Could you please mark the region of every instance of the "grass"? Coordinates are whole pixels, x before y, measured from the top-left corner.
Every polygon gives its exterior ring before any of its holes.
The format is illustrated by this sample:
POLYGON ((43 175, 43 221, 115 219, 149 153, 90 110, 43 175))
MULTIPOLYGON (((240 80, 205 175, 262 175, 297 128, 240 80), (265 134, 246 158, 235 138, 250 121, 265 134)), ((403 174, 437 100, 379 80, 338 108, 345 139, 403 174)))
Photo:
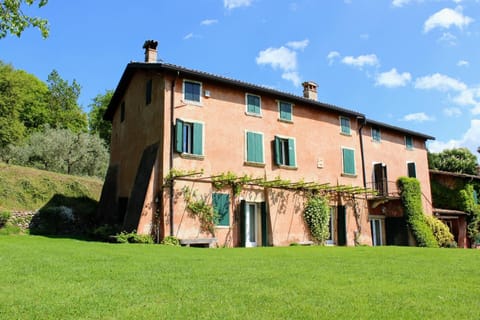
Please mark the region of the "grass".
POLYGON ((99 201, 103 181, 97 178, 83 177, 73 176, 25 167, 10 165, 4 163, 0 163, 0 211, 4 210, 13 211, 13 210, 22 211, 38 210, 44 206, 56 195, 62 195, 66 197, 84 197, 99 201))
POLYGON ((123 245, 29 236, 0 236, 0 319, 276 319, 466 319, 477 318, 480 307, 480 250, 410 248, 406 247, 361 247, 355 248, 333 247, 311 247, 211 249, 185 248, 154 245, 123 245))

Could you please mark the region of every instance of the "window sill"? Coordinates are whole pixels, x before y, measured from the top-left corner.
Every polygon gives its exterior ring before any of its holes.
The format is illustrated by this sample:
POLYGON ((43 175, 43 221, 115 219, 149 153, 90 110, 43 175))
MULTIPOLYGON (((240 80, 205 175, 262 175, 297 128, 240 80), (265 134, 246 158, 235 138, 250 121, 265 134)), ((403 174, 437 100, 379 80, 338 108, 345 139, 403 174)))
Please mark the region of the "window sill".
POLYGON ((277 120, 280 122, 292 124, 294 123, 293 120, 284 119, 278 118, 277 120))
POLYGON ((415 149, 412 147, 406 147, 406 150, 408 151, 412 151, 415 149))
POLYGON ((296 166, 280 165, 278 165, 279 168, 289 170, 298 170, 298 167, 296 166))
POLYGON ((263 118, 262 114, 253 113, 247 112, 245 112, 245 115, 259 118, 263 118))
POLYGON ((205 156, 203 155, 199 155, 187 153, 181 153, 180 156, 185 159, 203 160, 204 160, 205 156))
POLYGON ((381 142, 381 140, 376 140, 372 139, 372 141, 371 139, 372 143, 376 143, 380 144, 381 142))
POLYGON ((353 174, 343 173, 341 175, 342 177, 355 178, 357 177, 357 174, 353 174))
POLYGON ((181 100, 182 103, 187 105, 191 105, 199 107, 203 107, 203 105, 201 101, 199 102, 200 101, 185 100, 181 100))
POLYGON ((215 224, 215 228, 218 229, 229 229, 230 227, 231 226, 216 225, 215 224))
POLYGON ((263 168, 265 167, 265 163, 261 163, 255 162, 246 161, 245 160, 244 165, 248 166, 257 167, 263 168))
POLYGON ((341 135, 350 137, 353 135, 350 133, 340 132, 341 135))

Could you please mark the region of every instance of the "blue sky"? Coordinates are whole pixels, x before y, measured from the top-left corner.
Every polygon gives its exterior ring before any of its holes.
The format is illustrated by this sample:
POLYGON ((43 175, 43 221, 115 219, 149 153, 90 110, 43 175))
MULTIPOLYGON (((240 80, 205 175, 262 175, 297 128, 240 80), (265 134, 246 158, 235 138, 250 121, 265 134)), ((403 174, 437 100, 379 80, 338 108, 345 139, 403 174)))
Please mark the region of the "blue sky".
POLYGON ((361 112, 371 119, 425 133, 437 137, 427 145, 434 153, 446 148, 465 146, 475 152, 480 140, 480 0, 192 0, 176 1, 144 0, 138 1, 116 0, 95 0, 72 1, 51 0, 41 10, 34 6, 24 8, 25 13, 49 19, 50 37, 44 40, 37 29, 27 29, 20 38, 10 36, 0 40, 0 59, 45 80, 54 68, 68 81, 76 79, 83 88, 79 103, 86 109, 96 95, 115 88, 127 63, 144 59, 142 45, 146 39, 158 40, 159 60, 301 95, 301 82, 310 80, 318 83, 320 101, 361 112))

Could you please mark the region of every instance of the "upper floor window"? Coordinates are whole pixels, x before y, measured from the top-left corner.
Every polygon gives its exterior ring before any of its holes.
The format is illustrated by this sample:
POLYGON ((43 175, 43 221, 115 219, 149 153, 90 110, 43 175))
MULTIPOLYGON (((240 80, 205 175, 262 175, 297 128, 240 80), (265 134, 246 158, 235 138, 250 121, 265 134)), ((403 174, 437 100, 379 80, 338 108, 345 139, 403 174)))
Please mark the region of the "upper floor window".
POLYGON ((416 167, 415 162, 407 162, 407 165, 408 177, 416 178, 416 167))
POLYGON ((276 136, 274 141, 275 147, 275 163, 280 166, 296 167, 295 141, 293 138, 284 138, 276 136))
POLYGON ((176 135, 175 139, 176 151, 180 153, 190 154, 197 155, 203 155, 203 124, 195 122, 187 122, 177 118, 176 123, 176 129, 175 131, 176 135))
POLYGON ((201 100, 202 84, 199 82, 185 80, 183 89, 184 95, 184 100, 199 103, 201 102, 201 100))
POLYGON ((372 127, 371 132, 372 140, 376 142, 380 142, 381 140, 381 133, 380 128, 376 127, 372 127))
POLYGON ((280 101, 278 102, 279 112, 279 119, 281 120, 290 122, 293 121, 292 112, 293 106, 292 104, 287 102, 280 101))
POLYGON ((146 84, 146 105, 149 105, 151 103, 152 99, 152 79, 149 79, 146 84))
POLYGON ((406 148, 410 150, 411 149, 413 149, 413 138, 410 136, 405 136, 405 144, 406 148))
POLYGON ((356 174, 355 165, 355 154, 354 149, 346 148, 342 148, 342 156, 343 174, 348 175, 354 175, 356 174))
POLYGON ((257 163, 262 164, 264 163, 263 140, 263 133, 250 132, 246 131, 246 161, 252 163, 257 163))
POLYGON ((340 119, 341 133, 346 135, 350 135, 351 133, 350 123, 350 119, 346 117, 340 117, 340 119))
POLYGON ((260 96, 250 94, 246 94, 246 110, 247 114, 257 115, 261 115, 261 101, 260 96))

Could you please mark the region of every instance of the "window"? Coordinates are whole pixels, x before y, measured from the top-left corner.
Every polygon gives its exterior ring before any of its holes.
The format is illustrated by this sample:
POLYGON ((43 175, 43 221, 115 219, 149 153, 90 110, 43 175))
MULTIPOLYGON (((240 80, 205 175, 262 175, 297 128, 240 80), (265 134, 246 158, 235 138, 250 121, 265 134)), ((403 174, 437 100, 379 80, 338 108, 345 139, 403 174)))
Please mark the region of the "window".
POLYGON ((275 145, 275 163, 278 165, 283 166, 296 167, 295 146, 295 140, 291 138, 285 138, 275 137, 274 143, 275 145))
POLYGON ((380 219, 371 219, 370 221, 371 225, 372 243, 373 246, 379 246, 383 245, 382 226, 382 220, 380 219))
POLYGON ((246 97, 246 105, 247 103, 246 110, 247 114, 260 115, 261 115, 261 101, 260 97, 255 95, 249 94, 247 94, 246 97))
POLYGON ((201 83, 192 81, 189 81, 185 80, 184 83, 184 100, 188 101, 192 101, 198 103, 202 102, 201 101, 201 83))
POLYGON ((350 119, 345 117, 340 117, 341 133, 346 135, 350 135, 351 134, 350 125, 350 119))
POLYGON ((278 102, 279 108, 279 119, 282 120, 291 122, 292 120, 292 111, 293 107, 291 103, 289 103, 280 101, 278 102))
POLYGON ((334 243, 335 225, 335 207, 330 207, 329 224, 329 235, 327 239, 326 240, 326 244, 333 245, 334 243))
POLYGON ((152 99, 152 79, 151 79, 147 81, 146 86, 146 105, 149 105, 151 103, 152 99))
POLYGON ((413 138, 410 136, 405 136, 405 144, 407 149, 413 149, 413 138))
POLYGON ((376 142, 380 142, 381 140, 381 133, 379 128, 377 127, 372 127, 371 132, 372 140, 376 142))
POLYGON ((263 148, 263 134, 259 133, 250 132, 246 132, 246 161, 253 163, 264 163, 263 148))
POLYGON ((355 167, 355 162, 354 149, 342 148, 343 172, 343 174, 348 175, 354 175, 356 174, 355 167))
POLYGON ((180 119, 176 119, 176 141, 175 139, 176 146, 176 151, 180 153, 192 154, 197 155, 203 155, 203 124, 194 122, 186 122, 180 119))
POLYGON ((122 102, 121 105, 120 120, 122 123, 125 119, 125 102, 122 102))
POLYGON ((416 166, 414 162, 407 162, 408 177, 416 178, 416 166))
POLYGON ((229 226, 229 209, 230 203, 229 194, 213 193, 212 196, 213 208, 216 214, 217 214, 217 218, 216 225, 221 226, 229 226))

